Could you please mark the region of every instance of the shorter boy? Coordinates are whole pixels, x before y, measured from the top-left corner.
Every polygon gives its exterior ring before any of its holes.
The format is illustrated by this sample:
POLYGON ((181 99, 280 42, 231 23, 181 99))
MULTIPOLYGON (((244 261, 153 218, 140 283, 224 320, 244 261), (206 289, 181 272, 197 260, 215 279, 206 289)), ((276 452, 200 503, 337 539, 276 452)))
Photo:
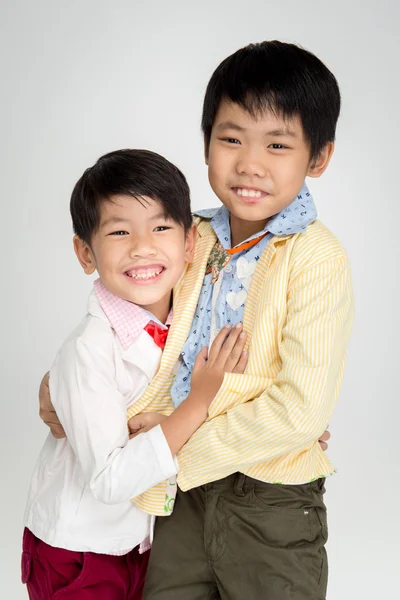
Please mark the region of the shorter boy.
POLYGON ((149 554, 139 552, 139 547, 150 534, 151 516, 140 511, 130 499, 163 480, 173 477, 177 471, 174 455, 205 420, 210 403, 220 387, 225 371, 243 372, 246 362, 243 352, 245 336, 239 327, 221 330, 207 356, 205 349, 198 355, 190 398, 170 418, 160 414, 147 415, 146 425, 137 435, 129 436, 125 412, 142 394, 157 372, 171 317, 172 290, 194 255, 195 231, 191 218, 189 189, 182 172, 158 154, 141 150, 121 150, 105 155, 83 174, 73 190, 70 208, 75 233, 74 248, 80 264, 88 276, 97 270, 100 277, 94 284, 85 318, 63 345, 51 370, 50 388, 53 403, 68 438, 56 440, 50 434, 41 452, 32 480, 25 516, 22 564, 22 576, 31 600, 46 600, 61 595, 63 599, 129 600, 140 598, 149 554))

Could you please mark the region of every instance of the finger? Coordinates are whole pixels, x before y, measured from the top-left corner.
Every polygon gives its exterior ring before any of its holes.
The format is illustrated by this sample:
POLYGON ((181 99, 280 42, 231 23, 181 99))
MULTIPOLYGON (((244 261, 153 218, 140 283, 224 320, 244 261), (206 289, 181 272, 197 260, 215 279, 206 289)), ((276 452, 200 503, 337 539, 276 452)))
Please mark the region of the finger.
MULTIPOLYGON (((240 323, 231 329, 222 346, 219 350, 215 349, 215 352, 212 357, 212 362, 215 362, 220 368, 224 368, 227 359, 229 355, 232 351, 239 336, 242 330, 242 324, 240 323)), ((239 355, 237 358, 239 359, 239 355)))
POLYGON ((239 360, 236 365, 232 370, 233 373, 243 374, 248 362, 248 353, 244 350, 241 355, 239 360))
POLYGON ((230 372, 236 367, 241 358, 243 353, 246 340, 246 333, 242 331, 238 330, 236 333, 236 339, 232 346, 232 340, 233 336, 232 333, 230 337, 227 341, 226 350, 225 347, 221 351, 219 359, 221 362, 221 366, 225 371, 230 372), (225 355, 224 353, 229 351, 230 352, 225 355))
POLYGON ((142 430, 142 428, 140 427, 136 428, 129 428, 129 433, 130 431, 129 436, 130 438, 134 435, 138 433, 138 432, 142 430))
POLYGON ((40 388, 48 389, 49 387, 49 372, 47 372, 43 377, 40 384, 40 388))
POLYGON ((136 424, 128 424, 128 428, 130 432, 135 432, 143 426, 143 425, 139 423, 134 423, 136 424))
POLYGON ((46 425, 50 426, 52 424, 60 425, 60 422, 55 411, 40 409, 39 411, 39 415, 40 417, 46 425))
POLYGON ((193 371, 202 367, 203 367, 207 360, 208 356, 208 349, 205 345, 205 347, 202 347, 197 356, 195 360, 194 365, 193 371))
POLYGON ((150 428, 147 426, 146 426, 139 428, 137 431, 133 432, 129 435, 129 439, 131 439, 145 432, 149 431, 150 428))
POLYGON ((145 426, 145 423, 142 415, 138 415, 133 417, 128 421, 128 427, 130 431, 136 431, 141 428, 145 426))
POLYGON ((61 424, 57 417, 58 416, 54 413, 47 413, 43 419, 44 424, 48 426, 49 427, 56 426, 60 426, 61 428, 61 424))
POLYGON ((40 416, 42 411, 54 411, 54 408, 51 402, 50 393, 48 384, 49 380, 48 374, 46 374, 42 381, 40 385, 39 392, 39 400, 40 416))
POLYGON ((328 444, 322 441, 322 442, 320 441, 319 443, 322 450, 325 451, 328 449, 328 444))
POLYGON ((232 327, 229 325, 225 325, 219 332, 215 338, 209 350, 208 356, 208 360, 212 362, 219 356, 221 350, 232 330, 232 327))
POLYGON ((319 441, 326 442, 331 438, 331 435, 329 431, 327 430, 320 436, 319 441))
POLYGON ((51 424, 49 425, 51 433, 52 434, 54 438, 59 439, 65 438, 66 436, 65 432, 62 426, 57 424, 51 424))
POLYGON ((49 373, 46 373, 42 379, 39 388, 39 396, 43 394, 48 394, 49 396, 49 373))

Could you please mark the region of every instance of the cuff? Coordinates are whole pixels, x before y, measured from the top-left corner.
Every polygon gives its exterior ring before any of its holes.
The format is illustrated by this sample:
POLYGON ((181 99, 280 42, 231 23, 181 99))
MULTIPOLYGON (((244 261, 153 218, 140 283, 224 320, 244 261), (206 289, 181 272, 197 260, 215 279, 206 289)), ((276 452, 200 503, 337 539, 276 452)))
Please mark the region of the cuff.
POLYGON ((148 431, 147 434, 149 440, 159 461, 159 465, 165 479, 175 476, 179 470, 177 458, 171 454, 170 448, 164 435, 161 426, 157 424, 157 426, 148 431))

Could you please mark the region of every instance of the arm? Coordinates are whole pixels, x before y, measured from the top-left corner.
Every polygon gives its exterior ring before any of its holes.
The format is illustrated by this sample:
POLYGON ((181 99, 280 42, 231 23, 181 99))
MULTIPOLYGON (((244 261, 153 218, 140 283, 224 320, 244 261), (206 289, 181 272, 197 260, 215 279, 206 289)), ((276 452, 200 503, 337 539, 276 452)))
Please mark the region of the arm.
MULTIPOLYGON (((51 402, 49 388, 49 373, 46 373, 41 382, 39 392, 39 416, 50 429, 52 435, 57 439, 61 439, 67 437, 51 402)), ((331 437, 331 433, 326 429, 319 439, 319 443, 323 451, 328 450, 328 443, 331 437)), ((134 427, 134 432, 141 428, 140 422, 139 425, 134 427)), ((158 423, 154 423, 154 427, 162 422, 163 418, 160 418, 158 423)), ((159 415, 160 417, 164 417, 164 415, 159 415)))
POLYGON ((257 389, 256 379, 245 375, 225 374, 224 381, 210 409, 210 413, 217 407, 218 413, 224 411, 225 406, 231 406, 225 414, 221 414, 203 425, 179 453, 181 473, 184 468, 202 473, 202 465, 214 464, 217 471, 228 474, 240 469, 276 458, 289 452, 302 449, 313 444, 325 429, 333 411, 343 374, 353 312, 351 282, 347 259, 342 256, 334 260, 329 260, 308 269, 301 274, 290 284, 288 292, 287 319, 280 344, 282 367, 275 381, 265 380, 260 382, 261 387, 268 383, 264 389, 257 389))
POLYGON ((203 349, 197 358, 194 373, 194 386, 184 406, 179 407, 171 416, 164 419, 162 424, 139 433, 130 439, 126 419, 126 399, 119 393, 114 378, 114 366, 107 351, 92 343, 76 340, 64 347, 50 373, 50 390, 54 405, 69 441, 83 470, 84 476, 94 496, 100 501, 111 504, 125 501, 175 474, 176 468, 173 456, 206 419, 209 405, 220 387, 226 371, 244 372, 247 360, 242 353, 246 336, 240 336, 241 327, 231 332, 228 328, 220 332, 213 344, 207 360, 207 349, 203 349))
POLYGON ((223 328, 216 337, 209 351, 204 346, 196 357, 192 377, 192 382, 190 394, 182 404, 168 417, 154 413, 143 413, 130 418, 128 422, 129 430, 135 432, 132 437, 143 431, 147 431, 157 423, 161 423, 161 427, 171 451, 174 455, 180 449, 207 418, 209 408, 222 383, 225 372, 243 373, 247 363, 247 353, 243 351, 247 334, 241 332, 242 327, 239 323, 231 330, 230 325, 223 328))
POLYGON ((114 366, 109 353, 106 349, 95 344, 79 339, 73 341, 63 348, 50 372, 50 392, 54 407, 83 472, 84 477, 96 499, 111 504, 125 501, 176 473, 175 462, 160 427, 129 440, 126 416, 126 400, 118 390, 114 376, 114 366))

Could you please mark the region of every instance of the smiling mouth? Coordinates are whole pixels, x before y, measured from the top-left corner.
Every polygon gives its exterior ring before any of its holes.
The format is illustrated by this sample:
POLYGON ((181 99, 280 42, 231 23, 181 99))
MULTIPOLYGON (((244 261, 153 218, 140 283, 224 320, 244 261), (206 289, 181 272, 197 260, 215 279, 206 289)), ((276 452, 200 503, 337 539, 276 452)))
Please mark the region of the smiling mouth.
POLYGON ((268 194, 267 192, 257 189, 248 188, 242 187, 233 187, 232 189, 235 194, 240 197, 246 198, 257 199, 267 196, 268 194))
POLYGON ((138 268, 129 270, 124 273, 126 276, 133 280, 140 282, 150 281, 154 280, 158 277, 165 271, 165 267, 160 265, 158 266, 154 266, 145 268, 145 267, 138 268))

